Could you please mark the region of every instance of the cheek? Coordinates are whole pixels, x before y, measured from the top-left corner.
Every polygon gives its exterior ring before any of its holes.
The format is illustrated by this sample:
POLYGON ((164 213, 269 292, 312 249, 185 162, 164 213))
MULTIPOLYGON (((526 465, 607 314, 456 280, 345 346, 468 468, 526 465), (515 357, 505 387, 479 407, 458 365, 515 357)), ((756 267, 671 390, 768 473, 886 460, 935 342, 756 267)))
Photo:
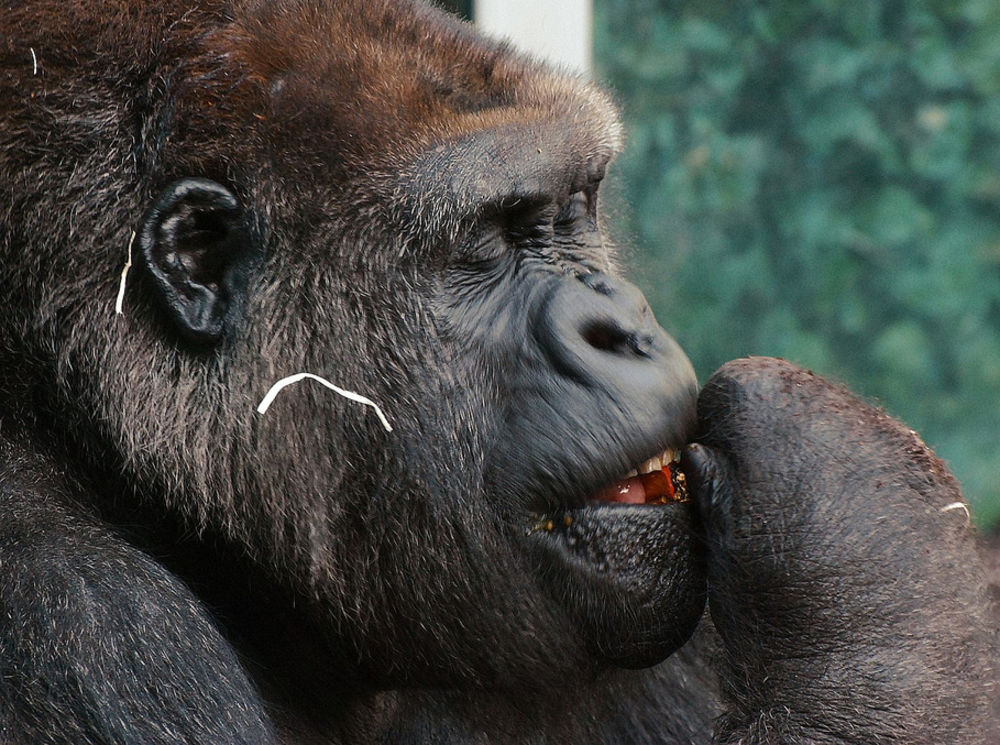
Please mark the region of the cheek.
POLYGON ((520 269, 515 257, 509 256, 502 260, 461 265, 448 272, 436 297, 434 305, 436 319, 446 339, 463 349, 464 353, 483 358, 507 357, 514 354, 527 335, 526 311, 537 291, 538 280, 520 269))

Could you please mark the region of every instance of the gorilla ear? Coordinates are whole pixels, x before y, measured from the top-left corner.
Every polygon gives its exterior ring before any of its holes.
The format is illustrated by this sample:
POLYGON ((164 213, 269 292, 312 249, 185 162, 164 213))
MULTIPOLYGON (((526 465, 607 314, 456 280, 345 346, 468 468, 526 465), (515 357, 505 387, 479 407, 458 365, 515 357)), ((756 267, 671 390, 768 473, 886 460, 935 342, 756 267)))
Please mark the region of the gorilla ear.
POLYGON ((187 178, 172 183, 163 190, 145 215, 140 236, 141 258, 163 308, 181 336, 200 345, 214 345, 224 337, 242 312, 247 288, 250 247, 242 209, 234 194, 218 183, 205 179, 187 178))

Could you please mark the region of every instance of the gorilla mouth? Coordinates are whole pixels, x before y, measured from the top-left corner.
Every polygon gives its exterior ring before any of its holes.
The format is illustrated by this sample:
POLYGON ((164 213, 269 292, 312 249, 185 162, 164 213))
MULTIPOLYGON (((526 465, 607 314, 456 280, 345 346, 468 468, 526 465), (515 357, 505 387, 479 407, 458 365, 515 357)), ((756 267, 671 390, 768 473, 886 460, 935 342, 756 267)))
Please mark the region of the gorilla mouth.
POLYGON ((652 457, 627 474, 624 478, 602 489, 590 497, 590 501, 618 503, 623 504, 666 504, 676 502, 685 502, 689 499, 685 475, 680 469, 678 451, 668 448, 660 454, 652 457))
POLYGON ((695 628, 704 608, 706 591, 704 558, 694 509, 676 448, 669 448, 641 464, 616 481, 593 492, 585 503, 556 512, 528 534, 530 553, 537 561, 539 576, 544 586, 567 610, 591 650, 600 659, 621 667, 644 667, 659 662, 685 642, 695 628))

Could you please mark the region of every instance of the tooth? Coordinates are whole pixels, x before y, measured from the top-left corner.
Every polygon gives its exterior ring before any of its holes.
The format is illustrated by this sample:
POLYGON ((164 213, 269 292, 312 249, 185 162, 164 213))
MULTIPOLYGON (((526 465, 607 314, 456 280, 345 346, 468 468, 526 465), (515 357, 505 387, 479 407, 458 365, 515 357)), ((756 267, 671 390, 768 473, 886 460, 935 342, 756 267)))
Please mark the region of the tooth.
POLYGON ((671 448, 667 448, 664 452, 662 456, 662 460, 665 465, 674 462, 677 458, 677 452, 671 448))
POLYGON ((632 478, 638 476, 638 471, 636 468, 625 474, 625 478, 632 478))

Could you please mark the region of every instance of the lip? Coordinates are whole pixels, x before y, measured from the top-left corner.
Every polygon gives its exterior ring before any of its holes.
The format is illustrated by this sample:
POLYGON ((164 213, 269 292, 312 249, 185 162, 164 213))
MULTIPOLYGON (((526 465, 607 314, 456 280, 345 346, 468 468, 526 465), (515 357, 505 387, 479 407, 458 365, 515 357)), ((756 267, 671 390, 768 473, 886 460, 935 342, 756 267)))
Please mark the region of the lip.
POLYGON ((688 640, 704 611, 706 595, 704 545, 697 528, 698 518, 693 502, 676 502, 660 505, 624 504, 594 501, 547 517, 544 525, 534 527, 525 538, 525 546, 536 565, 536 573, 545 591, 563 605, 595 657, 618 667, 639 668, 659 663, 688 640))
MULTIPOLYGON (((618 477, 595 480, 580 490, 589 497, 565 500, 562 505, 540 515, 536 513, 523 539, 526 556, 531 560, 543 590, 561 604, 578 629, 592 656, 618 667, 639 668, 658 663, 687 641, 704 611, 707 593, 704 543, 699 527, 700 519, 693 499, 652 503, 633 503, 596 498, 602 493, 635 479, 630 470, 618 468, 618 477)), ((679 470, 687 455, 669 459, 679 470)), ((639 461, 649 467, 650 454, 639 461)), ((674 452, 685 452, 673 445, 674 452)))

